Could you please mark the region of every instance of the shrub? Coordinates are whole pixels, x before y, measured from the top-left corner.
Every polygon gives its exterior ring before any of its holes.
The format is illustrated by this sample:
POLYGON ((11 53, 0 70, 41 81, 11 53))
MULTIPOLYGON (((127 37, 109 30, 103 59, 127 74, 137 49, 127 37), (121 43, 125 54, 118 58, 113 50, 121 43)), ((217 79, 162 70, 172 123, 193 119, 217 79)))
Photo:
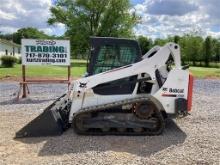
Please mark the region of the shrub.
POLYGON ((1 59, 1 65, 4 67, 13 67, 16 62, 17 62, 17 58, 16 58, 12 56, 2 56, 1 59))
POLYGON ((17 63, 20 64, 22 63, 22 58, 20 56, 17 60, 17 63))

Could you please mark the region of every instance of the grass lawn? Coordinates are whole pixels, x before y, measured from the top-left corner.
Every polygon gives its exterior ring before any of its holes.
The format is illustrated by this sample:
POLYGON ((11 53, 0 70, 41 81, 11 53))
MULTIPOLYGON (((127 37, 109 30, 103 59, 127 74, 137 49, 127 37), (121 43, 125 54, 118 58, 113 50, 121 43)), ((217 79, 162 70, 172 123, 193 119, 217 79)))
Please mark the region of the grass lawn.
MULTIPOLYGON (((32 77, 53 78, 62 78, 67 77, 67 67, 59 66, 27 66, 27 74, 26 72, 27 77, 32 77)), ((215 77, 220 78, 220 68, 213 68, 195 67, 190 67, 190 70, 195 77, 200 78, 215 77)), ((86 69, 86 61, 84 60, 72 60, 71 63, 71 75, 73 78, 76 77, 80 77, 85 73, 86 69)), ((5 77, 21 77, 21 65, 17 64, 16 64, 14 68, 1 68, 0 66, 0 79, 4 78, 5 77)))
MULTIPOLYGON (((63 78, 67 77, 67 67, 63 66, 40 66, 34 65, 36 66, 26 66, 26 73, 27 77, 37 77, 50 78, 54 77, 63 78)), ((72 60, 71 63, 71 76, 74 77, 79 77, 83 75, 85 73, 86 69, 86 61, 84 60, 72 60)), ((21 69, 21 65, 17 64, 13 67, 15 68, 1 68, 0 66, 0 79, 6 77, 21 77, 22 72, 21 69)))
POLYGON ((213 68, 197 67, 190 67, 190 70, 193 75, 198 78, 204 78, 213 77, 220 78, 220 68, 213 68))

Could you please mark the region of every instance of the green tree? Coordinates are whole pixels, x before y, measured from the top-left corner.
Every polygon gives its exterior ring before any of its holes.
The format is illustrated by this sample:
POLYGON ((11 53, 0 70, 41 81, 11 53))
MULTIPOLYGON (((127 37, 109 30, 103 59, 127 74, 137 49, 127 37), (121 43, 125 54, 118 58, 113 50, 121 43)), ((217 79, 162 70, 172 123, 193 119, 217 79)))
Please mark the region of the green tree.
POLYGON ((209 64, 211 57, 213 49, 212 40, 211 36, 207 36, 205 40, 203 48, 204 48, 204 52, 203 56, 204 54, 204 60, 206 68, 207 66, 208 68, 209 64))
POLYGON ((164 39, 158 38, 156 40, 155 38, 154 45, 164 46, 162 45, 164 45, 168 42, 168 38, 164 39))
POLYGON ((153 43, 152 39, 142 36, 140 36, 139 35, 138 40, 141 50, 143 56, 146 52, 148 52, 152 47, 153 43))
POLYGON ((6 34, 0 33, 0 38, 8 40, 13 40, 13 34, 6 34))
POLYGON ((187 36, 185 35, 181 37, 180 38, 178 42, 178 45, 179 43, 181 50, 180 48, 181 53, 181 57, 182 63, 184 66, 188 61, 189 63, 189 60, 187 54, 187 36))
POLYGON ((68 0, 57 0, 55 5, 50 9, 51 13, 51 18, 48 19, 48 23, 51 25, 58 23, 61 23, 65 25, 67 30, 65 36, 70 37, 71 41, 72 52, 76 55, 77 54, 85 53, 89 47, 89 36, 95 36, 118 37, 130 37, 133 35, 132 30, 133 26, 134 26, 138 19, 135 14, 131 14, 129 10, 130 8, 130 4, 129 0, 68 0))
POLYGON ((213 39, 213 48, 214 46, 213 50, 214 48, 213 61, 215 61, 216 62, 216 66, 218 66, 218 64, 217 63, 220 62, 220 40, 218 39, 213 39))
POLYGON ((175 34, 173 41, 174 42, 178 44, 180 40, 180 36, 176 35, 175 34))
POLYGON ((189 34, 185 35, 179 39, 179 43, 181 47, 181 51, 183 63, 191 61, 195 67, 197 61, 201 61, 202 59, 202 50, 203 38, 199 36, 197 36, 193 34, 189 34))
POLYGON ((37 38, 44 39, 52 38, 46 34, 42 31, 40 31, 37 29, 32 27, 28 27, 26 28, 22 28, 18 30, 16 30, 18 31, 12 34, 13 37, 13 41, 16 43, 21 44, 21 39, 24 38, 28 38, 39 39, 37 38))

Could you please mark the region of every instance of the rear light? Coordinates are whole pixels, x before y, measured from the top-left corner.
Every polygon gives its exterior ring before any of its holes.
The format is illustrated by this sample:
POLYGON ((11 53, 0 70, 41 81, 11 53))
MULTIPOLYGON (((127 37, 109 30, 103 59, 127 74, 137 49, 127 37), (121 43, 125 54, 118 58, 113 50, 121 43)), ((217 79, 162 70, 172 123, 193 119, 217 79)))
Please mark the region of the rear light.
POLYGON ((190 73, 189 75, 188 90, 187 105, 187 111, 191 111, 192 104, 192 100, 193 86, 193 77, 190 73))

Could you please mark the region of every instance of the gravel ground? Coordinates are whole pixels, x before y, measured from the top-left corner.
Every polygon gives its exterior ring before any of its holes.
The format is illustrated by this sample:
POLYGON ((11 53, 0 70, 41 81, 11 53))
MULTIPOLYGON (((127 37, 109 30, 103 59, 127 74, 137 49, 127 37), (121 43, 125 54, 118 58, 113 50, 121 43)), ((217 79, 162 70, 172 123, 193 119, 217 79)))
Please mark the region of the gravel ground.
POLYGON ((216 164, 220 165, 220 80, 196 80, 194 85, 193 108, 191 114, 183 119, 171 120, 167 121, 166 128, 162 136, 144 136, 81 136, 74 134, 71 129, 65 132, 62 136, 52 137, 21 139, 17 140, 13 139, 15 132, 42 112, 42 110, 56 98, 66 91, 66 85, 34 85, 30 86, 31 93, 29 98, 16 102, 15 97, 18 90, 18 84, 11 82, 0 82, 0 164, 78 164, 216 164))

